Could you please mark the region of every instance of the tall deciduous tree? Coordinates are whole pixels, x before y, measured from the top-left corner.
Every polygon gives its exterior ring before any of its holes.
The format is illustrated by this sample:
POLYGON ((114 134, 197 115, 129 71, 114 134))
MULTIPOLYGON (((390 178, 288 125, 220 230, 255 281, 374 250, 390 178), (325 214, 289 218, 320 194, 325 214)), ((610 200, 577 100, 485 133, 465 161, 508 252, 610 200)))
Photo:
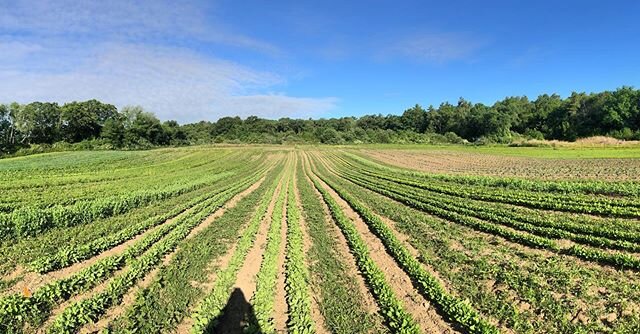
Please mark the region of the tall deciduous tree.
POLYGON ((50 144, 60 139, 60 109, 57 103, 35 102, 26 105, 20 108, 13 106, 16 129, 21 133, 20 142, 24 144, 40 144, 45 143, 50 144))
POLYGON ((110 104, 102 103, 96 100, 91 100, 83 102, 73 102, 65 104, 61 109, 62 127, 62 131, 66 140, 70 142, 78 142, 87 139, 97 138, 100 134, 102 127, 107 120, 116 116, 117 112, 116 107, 110 104))

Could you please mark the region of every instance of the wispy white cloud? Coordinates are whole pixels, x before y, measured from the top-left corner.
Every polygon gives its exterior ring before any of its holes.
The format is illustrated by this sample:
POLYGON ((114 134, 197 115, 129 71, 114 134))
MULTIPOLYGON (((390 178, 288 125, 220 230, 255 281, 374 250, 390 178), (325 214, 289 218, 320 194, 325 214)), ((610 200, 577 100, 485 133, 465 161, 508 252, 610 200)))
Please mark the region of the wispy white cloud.
POLYGON ((181 122, 213 120, 226 115, 257 116, 273 118, 288 116, 318 116, 334 108, 337 100, 330 98, 308 98, 268 93, 287 83, 286 78, 276 73, 260 70, 177 46, 193 42, 236 47, 278 57, 284 53, 276 46, 235 31, 218 18, 216 4, 210 1, 199 0, 184 2, 165 0, 132 1, 126 0, 97 1, 55 0, 0 0, 0 97, 25 103, 38 100, 64 102, 96 98, 119 106, 138 104, 154 112, 162 119, 175 119, 181 122))
POLYGON ((384 59, 402 57, 424 62, 439 63, 444 63, 452 61, 468 59, 470 57, 481 48, 486 45, 486 41, 479 37, 460 33, 431 33, 415 34, 390 43, 379 54, 379 58, 384 59))
POLYGON ((88 0, 84 1, 70 0, 0 0, 0 32, 24 32, 42 36, 63 35, 68 38, 97 38, 101 40, 139 40, 175 38, 188 38, 249 49, 275 56, 283 55, 282 50, 268 42, 259 40, 235 31, 220 19, 216 19, 215 6, 212 1, 185 1, 157 0, 132 1, 128 0, 88 0))
POLYGON ((42 46, 36 43, 24 42, 13 40, 4 40, 0 39, 0 64, 12 62, 23 59, 29 55, 38 51, 42 50, 42 46))
MULTIPOLYGON (((139 104, 158 115, 162 119, 175 119, 181 122, 189 122, 201 120, 214 120, 225 115, 254 115, 271 118, 284 117, 318 116, 334 108, 337 101, 331 98, 303 98, 284 95, 270 95, 262 93, 286 82, 285 78, 273 73, 252 69, 232 62, 201 56, 187 50, 172 48, 109 43, 97 47, 86 54, 79 57, 71 52, 42 52, 47 56, 52 53, 78 65, 62 71, 55 67, 33 71, 25 67, 0 68, 0 96, 9 97, 23 103, 38 100, 63 102, 95 98, 121 106, 132 104, 139 104)), ((48 63, 56 64, 56 59, 46 59, 48 63)))

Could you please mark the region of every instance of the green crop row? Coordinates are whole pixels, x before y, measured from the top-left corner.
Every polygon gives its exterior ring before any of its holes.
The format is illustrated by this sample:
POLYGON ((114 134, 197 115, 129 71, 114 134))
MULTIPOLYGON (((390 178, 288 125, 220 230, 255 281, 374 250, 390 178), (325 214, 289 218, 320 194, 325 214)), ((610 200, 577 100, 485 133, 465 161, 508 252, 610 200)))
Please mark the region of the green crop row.
POLYGON ((435 180, 427 182, 418 182, 409 179, 389 176, 385 173, 371 171, 351 164, 350 169, 369 176, 383 179, 439 193, 463 198, 511 204, 540 209, 613 216, 624 217, 639 217, 640 213, 639 203, 618 199, 589 196, 582 196, 575 194, 563 195, 496 188, 480 186, 471 186, 439 182, 435 180))
POLYGON ((445 313, 449 320, 460 325, 469 333, 499 333, 498 329, 484 319, 480 315, 467 301, 456 298, 448 293, 435 277, 431 275, 397 238, 392 230, 377 216, 342 189, 325 177, 319 177, 328 185, 360 215, 367 224, 372 232, 379 237, 389 252, 417 286, 420 292, 445 313))
POLYGON ((283 241, 281 233, 283 218, 284 201, 287 193, 286 183, 289 178, 289 170, 283 179, 282 186, 274 207, 271 219, 272 220, 267 233, 267 243, 264 251, 261 265, 256 277, 256 291, 251 300, 252 302, 257 322, 257 326, 251 323, 247 331, 249 333, 276 333, 273 316, 278 272, 278 263, 280 248, 283 241))
POLYGON ((125 312, 109 323, 106 330, 116 333, 143 333, 156 332, 158 328, 168 331, 180 330, 175 327, 185 327, 180 324, 194 307, 206 294, 211 283, 215 282, 222 265, 219 261, 223 255, 233 251, 232 245, 236 244, 245 232, 247 224, 256 213, 256 209, 275 178, 278 169, 271 169, 257 188, 244 196, 232 206, 226 206, 226 211, 211 224, 197 234, 181 243, 169 262, 163 265, 145 287, 136 290, 133 303, 124 306, 125 312))
MULTIPOLYGON (((131 261, 126 271, 111 281, 104 291, 96 294, 89 298, 73 304, 64 310, 62 314, 57 317, 49 332, 54 333, 75 333, 79 327, 92 321, 96 321, 108 308, 121 301, 125 293, 139 280, 160 263, 164 255, 176 248, 180 242, 188 236, 192 229, 199 225, 205 218, 220 208, 237 193, 232 193, 185 220, 185 222, 176 227, 164 238, 159 242, 155 244, 142 256, 131 261)), ((239 192, 248 187, 251 183, 236 188, 239 192)))
POLYGON ((104 280, 130 260, 141 254, 170 231, 190 221, 195 217, 205 216, 207 211, 214 210, 222 205, 235 194, 242 190, 238 186, 232 188, 206 202, 201 204, 191 212, 172 224, 166 225, 141 239, 127 249, 123 253, 105 258, 69 277, 52 282, 40 288, 30 297, 26 297, 19 294, 10 295, 0 299, 0 324, 12 328, 20 328, 25 321, 38 324, 47 316, 54 305, 84 291, 88 290, 104 280))
POLYGON ((317 304, 327 330, 333 333, 370 333, 383 328, 381 316, 375 313, 368 313, 366 308, 363 294, 368 293, 358 288, 357 279, 352 276, 356 269, 352 272, 349 271, 350 256, 345 257, 338 249, 339 242, 335 237, 332 227, 333 223, 331 219, 325 215, 322 199, 306 176, 304 169, 304 157, 300 154, 296 173, 298 189, 304 220, 310 239, 310 247, 307 253, 308 258, 312 289, 317 295, 317 304), (358 319, 355 323, 352 319, 358 319))
MULTIPOLYGON (((184 211, 224 191, 226 188, 221 188, 217 191, 202 195, 176 207, 169 212, 152 218, 130 226, 114 235, 105 236, 94 240, 86 244, 78 246, 68 246, 61 249, 55 254, 43 257, 35 260, 29 265, 33 270, 40 273, 44 273, 63 268, 75 263, 85 260, 102 252, 118 245, 157 225, 162 223, 169 219, 178 215, 184 211)), ((256 175, 260 175, 264 170, 260 170, 249 179, 254 179, 256 175)))
POLYGON ((103 218, 124 213, 130 210, 155 201, 159 201, 197 189, 231 176, 235 172, 224 172, 211 176, 205 180, 185 185, 170 186, 160 191, 140 191, 132 194, 109 198, 78 202, 70 206, 57 206, 46 209, 39 209, 27 207, 18 209, 9 214, 0 214, 0 230, 4 239, 9 239, 13 240, 25 237, 37 235, 55 227, 67 227, 91 223, 94 219, 103 218))
POLYGON ((235 283, 238 272, 241 268, 245 260, 248 253, 253 245, 261 223, 265 218, 268 208, 281 177, 277 177, 261 201, 246 229, 239 240, 234 253, 231 258, 227 267, 216 275, 215 285, 211 291, 197 306, 191 316, 194 321, 194 324, 191 330, 192 333, 208 333, 213 331, 229 297, 230 291, 235 283))
MULTIPOLYGON (((344 171, 343 175, 351 179, 357 178, 361 182, 366 183, 371 187, 382 187, 399 195, 405 196, 447 210, 508 226, 515 229, 532 233, 536 235, 558 239, 567 239, 576 242, 597 247, 602 247, 636 252, 640 252, 640 245, 623 240, 618 240, 591 235, 566 231, 565 228, 571 228, 571 223, 554 223, 532 216, 519 215, 511 211, 471 202, 460 202, 442 195, 438 195, 427 192, 418 192, 413 188, 386 182, 344 171)), ((598 232, 611 235, 616 234, 614 229, 600 228, 598 232)), ((637 233, 624 233, 630 238, 640 238, 637 233)))
POLYGON ((315 333, 313 320, 311 318, 311 302, 309 294, 309 273, 308 269, 305 265, 305 255, 303 247, 303 235, 300 218, 300 211, 297 205, 294 187, 295 180, 292 179, 289 184, 289 194, 287 202, 287 231, 286 260, 285 264, 287 301, 289 310, 288 330, 293 333, 307 334, 315 333))
POLYGON ((535 192, 524 190, 514 190, 497 187, 475 186, 444 182, 434 179, 427 180, 422 182, 416 182, 413 178, 397 177, 398 173, 387 171, 377 171, 353 163, 341 157, 334 157, 341 160, 343 164, 349 164, 350 168, 374 177, 380 177, 392 181, 445 194, 466 198, 519 205, 533 208, 604 215, 614 215, 622 217, 635 217, 640 215, 640 203, 635 199, 616 198, 575 194, 559 194, 535 192), (390 176, 392 172, 395 176, 390 176))
POLYGON ((312 178, 315 187, 321 194, 325 202, 329 208, 332 216, 343 233, 351 250, 355 257, 357 266, 364 276, 373 294, 390 329, 395 333, 420 333, 420 329, 410 314, 405 311, 402 304, 393 291, 382 272, 370 257, 368 247, 362 239, 353 223, 345 216, 337 202, 333 199, 329 193, 320 183, 317 179, 312 178))
MULTIPOLYGON (((579 234, 584 234, 588 236, 599 237, 610 239, 615 242, 610 244, 612 248, 622 249, 635 250, 629 243, 625 243, 622 241, 636 242, 640 241, 640 233, 626 231, 603 224, 595 218, 584 217, 579 221, 573 217, 564 215, 560 220, 549 215, 541 216, 539 211, 522 208, 512 208, 500 207, 500 204, 483 202, 469 201, 465 201, 461 202, 458 197, 430 191, 400 183, 396 183, 378 175, 374 177, 357 172, 350 166, 341 165, 334 160, 333 163, 338 166, 341 173, 347 173, 351 176, 363 180, 368 180, 376 183, 380 185, 384 184, 400 190, 402 194, 412 194, 422 199, 426 198, 430 198, 439 203, 448 203, 458 207, 463 206, 471 210, 476 211, 481 210, 488 213, 508 217, 512 219, 542 227, 546 227, 558 229, 579 234)), ((607 240, 600 243, 605 244, 607 240)))
MULTIPOLYGON (((547 238, 520 232, 465 215, 454 212, 425 202, 420 198, 413 198, 404 194, 403 192, 386 189, 379 185, 366 182, 357 178, 345 177, 345 179, 365 188, 373 191, 417 209, 450 221, 484 232, 499 236, 511 241, 527 246, 548 249, 557 253, 573 255, 591 261, 606 265, 616 266, 622 268, 640 269, 640 261, 636 258, 628 254, 620 253, 614 253, 578 246, 563 250, 560 246, 553 241, 547 238)), ((587 241, 596 244, 603 240, 592 238, 584 238, 580 241, 587 241)))

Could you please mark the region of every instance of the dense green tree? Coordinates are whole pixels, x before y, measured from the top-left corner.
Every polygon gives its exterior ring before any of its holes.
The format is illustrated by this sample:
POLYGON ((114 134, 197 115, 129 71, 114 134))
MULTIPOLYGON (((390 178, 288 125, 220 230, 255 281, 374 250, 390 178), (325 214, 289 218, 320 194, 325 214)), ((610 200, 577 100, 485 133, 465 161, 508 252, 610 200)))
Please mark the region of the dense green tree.
POLYGON ((101 137, 105 139, 108 143, 117 148, 121 148, 124 144, 125 134, 125 129, 123 120, 119 118, 115 117, 110 119, 106 120, 102 128, 101 137))
POLYGON ((16 143, 16 131, 13 117, 10 106, 6 105, 0 105, 0 154, 4 154, 9 153, 15 149, 16 143))
POLYGON ((533 103, 534 112, 533 116, 529 120, 529 124, 528 129, 538 131, 549 136, 551 133, 547 122, 549 115, 558 109, 562 108, 563 102, 560 96, 556 94, 549 95, 545 94, 539 96, 533 103))
POLYGON ((187 136, 184 130, 180 126, 177 121, 173 120, 169 120, 162 123, 162 127, 165 133, 168 138, 170 144, 175 145, 183 145, 187 144, 187 136))
POLYGON ((401 117, 401 121, 404 129, 412 130, 416 132, 421 133, 425 132, 427 125, 427 116, 426 112, 420 105, 416 104, 415 106, 404 111, 401 117))
POLYGON ((461 97, 455 105, 445 101, 436 108, 429 106, 425 111, 419 104, 407 109, 400 115, 365 115, 359 118, 353 117, 310 119, 284 118, 273 120, 250 116, 243 120, 239 117, 224 117, 215 122, 203 121, 197 123, 181 125, 174 121, 161 122, 156 116, 138 107, 125 106, 120 112, 112 105, 95 100, 68 103, 60 107, 54 103, 35 102, 25 105, 14 103, 0 106, 0 153, 5 154, 33 144, 48 144, 61 140, 76 142, 98 138, 114 147, 150 147, 156 145, 179 145, 228 142, 267 143, 316 143, 339 144, 344 143, 431 142, 436 141, 460 142, 464 140, 483 142, 508 142, 516 132, 530 138, 571 140, 594 135, 606 135, 624 139, 640 139, 640 91, 630 87, 621 87, 616 90, 590 94, 574 93, 565 99, 556 94, 544 94, 531 101, 526 97, 508 97, 489 106, 479 103, 474 104, 461 97))
POLYGON ((337 130, 329 127, 323 130, 320 139, 321 142, 327 144, 339 144, 341 143, 341 139, 340 135, 337 130))
POLYGON ((117 110, 115 106, 103 103, 96 100, 88 100, 90 101, 68 103, 62 106, 61 111, 61 129, 65 140, 69 142, 78 142, 86 139, 90 139, 98 137, 105 122, 109 119, 117 116, 117 110))
POLYGON ((24 144, 50 144, 60 139, 60 108, 57 103, 37 102, 33 102, 19 108, 15 106, 13 108, 15 114, 14 118, 16 128, 21 134, 20 142, 24 144))
POLYGON ((496 113, 508 117, 513 131, 523 133, 528 128, 530 128, 535 121, 535 110, 534 106, 525 95, 521 97, 508 97, 501 101, 495 103, 493 107, 496 113))

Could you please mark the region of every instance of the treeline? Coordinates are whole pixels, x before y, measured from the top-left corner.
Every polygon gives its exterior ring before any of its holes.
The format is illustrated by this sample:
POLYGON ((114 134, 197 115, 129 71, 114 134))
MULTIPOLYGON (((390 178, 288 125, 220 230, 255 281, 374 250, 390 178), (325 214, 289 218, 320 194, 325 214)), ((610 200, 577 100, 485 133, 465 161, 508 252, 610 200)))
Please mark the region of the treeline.
POLYGON ((180 125, 175 121, 162 122, 150 112, 146 112, 140 107, 125 107, 118 111, 115 106, 95 100, 67 103, 61 106, 56 103, 40 102, 0 105, 0 153, 9 153, 36 145, 52 146, 79 143, 79 147, 140 148, 169 145, 184 145, 210 143, 260 143, 277 144, 286 142, 339 144, 346 143, 467 142, 484 143, 507 143, 517 139, 554 139, 572 141, 578 138, 601 135, 627 140, 640 139, 640 91, 629 87, 623 87, 616 90, 589 94, 575 92, 563 100, 558 94, 540 96, 531 102, 527 97, 508 97, 489 106, 481 103, 472 103, 462 98, 455 104, 445 102, 436 107, 424 108, 418 105, 406 110, 400 115, 372 115, 314 120, 290 119, 269 120, 251 116, 245 119, 237 117, 224 117, 215 122, 202 121, 197 123, 180 125))
POLYGON ((141 148, 170 145, 184 145, 189 143, 186 136, 176 121, 161 122, 154 114, 145 111, 140 107, 124 107, 119 112, 114 105, 108 104, 95 100, 88 101, 67 103, 61 106, 56 103, 44 102, 35 102, 23 105, 16 103, 5 105, 0 105, 0 153, 6 154, 34 146, 51 147, 49 146, 67 147, 71 144, 76 144, 76 148, 141 148))

